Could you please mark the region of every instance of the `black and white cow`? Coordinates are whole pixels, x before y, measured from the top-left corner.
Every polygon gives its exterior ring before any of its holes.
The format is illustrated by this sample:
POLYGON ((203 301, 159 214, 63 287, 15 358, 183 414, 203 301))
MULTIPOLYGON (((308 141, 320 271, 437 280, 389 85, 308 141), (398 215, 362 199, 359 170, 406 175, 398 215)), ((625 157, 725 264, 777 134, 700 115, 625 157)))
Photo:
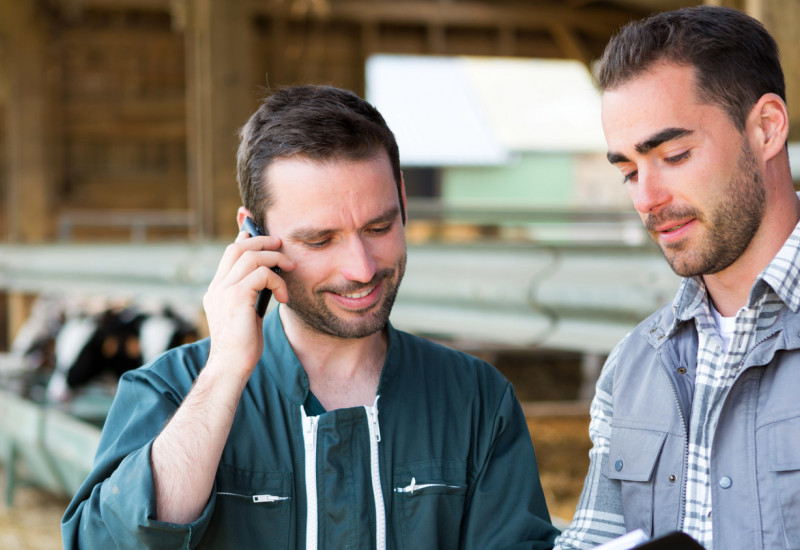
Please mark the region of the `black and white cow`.
POLYGON ((77 315, 67 318, 55 339, 55 368, 46 389, 46 400, 53 402, 64 402, 70 399, 75 389, 101 377, 110 375, 114 380, 127 371, 138 367, 170 348, 196 339, 198 335, 197 328, 167 307, 155 313, 146 313, 134 305, 120 309, 108 309, 95 315, 77 315))

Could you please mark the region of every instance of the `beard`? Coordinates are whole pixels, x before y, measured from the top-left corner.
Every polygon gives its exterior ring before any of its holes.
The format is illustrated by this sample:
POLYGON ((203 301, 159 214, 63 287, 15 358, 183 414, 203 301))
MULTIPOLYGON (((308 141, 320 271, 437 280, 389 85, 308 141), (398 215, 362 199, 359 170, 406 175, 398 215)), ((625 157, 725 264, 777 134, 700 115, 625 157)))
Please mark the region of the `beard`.
POLYGON ((383 330, 387 323, 405 270, 406 258, 405 253, 394 267, 378 270, 369 283, 350 282, 336 286, 328 286, 311 291, 290 276, 285 276, 289 297, 287 305, 308 328, 314 331, 335 337, 353 339, 366 337, 383 330), (352 312, 356 318, 348 320, 337 316, 326 303, 326 294, 330 292, 341 294, 351 294, 373 287, 379 283, 383 284, 383 295, 382 300, 363 311, 352 312))
POLYGON ((721 200, 705 213, 694 207, 680 208, 668 208, 655 215, 647 215, 645 222, 645 227, 659 246, 663 255, 674 272, 681 277, 691 277, 717 273, 732 265, 747 249, 759 228, 766 209, 766 194, 763 183, 763 179, 752 151, 745 140, 738 159, 736 169, 726 189, 721 194, 721 200), (668 220, 694 218, 708 229, 701 242, 694 245, 687 239, 675 243, 665 244, 658 243, 656 227, 668 220))

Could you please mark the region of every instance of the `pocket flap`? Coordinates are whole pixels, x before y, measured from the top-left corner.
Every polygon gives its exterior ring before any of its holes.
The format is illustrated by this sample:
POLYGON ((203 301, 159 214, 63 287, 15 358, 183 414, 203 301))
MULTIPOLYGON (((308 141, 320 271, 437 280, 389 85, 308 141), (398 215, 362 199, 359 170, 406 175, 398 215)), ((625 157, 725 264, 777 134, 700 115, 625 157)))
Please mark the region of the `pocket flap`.
POLYGON ((769 439, 770 451, 769 455, 770 471, 789 471, 800 470, 800 417, 796 417, 774 423, 770 428, 769 439))
POLYGON ((667 435, 667 432, 654 431, 634 428, 612 427, 608 461, 605 474, 608 478, 626 481, 646 482, 650 479, 667 435))

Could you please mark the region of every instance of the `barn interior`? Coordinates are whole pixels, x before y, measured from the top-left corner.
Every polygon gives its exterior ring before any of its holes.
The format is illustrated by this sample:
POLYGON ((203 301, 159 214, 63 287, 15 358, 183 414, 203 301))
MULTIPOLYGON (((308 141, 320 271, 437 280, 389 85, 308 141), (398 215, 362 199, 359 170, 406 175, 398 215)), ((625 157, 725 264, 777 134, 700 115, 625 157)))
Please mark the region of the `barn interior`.
MULTIPOLYGON (((330 84, 368 95, 367 63, 377 55, 568 60, 590 67, 612 34, 624 23, 653 13, 704 2, 669 0, 0 0, 0 351, 8 355, 43 297, 78 297, 114 305, 130 300, 178 301, 195 309, 196 337, 204 334, 200 301, 222 247, 235 236, 234 214, 240 202, 234 178, 237 131, 269 89, 292 84, 330 84)), ((392 321, 399 326, 485 357, 498 365, 517 387, 539 449, 535 425, 541 425, 540 469, 553 472, 548 497, 560 516, 570 519, 585 472, 588 439, 585 435, 592 384, 609 349, 625 333, 672 294, 676 281, 654 248, 639 238, 625 238, 639 219, 624 205, 573 208, 449 207, 442 201, 441 166, 407 166, 411 205, 409 271, 392 321), (519 227, 540 226, 570 228, 584 224, 620 229, 605 242, 532 237, 519 227), (553 419, 566 419, 583 432, 568 443, 543 440, 553 419), (564 470, 564 456, 578 446, 581 462, 564 470)), ((797 50, 800 4, 797 0, 706 0, 745 11, 761 20, 781 46, 791 118, 790 143, 800 139, 800 62, 797 50)), ((85 465, 60 473, 47 463, 17 466, 17 454, 42 443, 16 433, 1 439, 6 473, 6 502, 11 503, 16 475, 52 491, 69 494, 85 465)), ((6 415, 42 414, 22 403, 4 410, 6 415)))

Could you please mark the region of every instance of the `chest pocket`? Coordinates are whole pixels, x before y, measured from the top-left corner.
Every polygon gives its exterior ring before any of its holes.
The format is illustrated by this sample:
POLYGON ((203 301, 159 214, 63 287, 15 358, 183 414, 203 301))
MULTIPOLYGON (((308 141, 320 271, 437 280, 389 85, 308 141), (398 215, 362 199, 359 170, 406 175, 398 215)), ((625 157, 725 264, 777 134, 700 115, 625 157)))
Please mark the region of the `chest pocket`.
POLYGON ((466 461, 451 461, 431 460, 396 465, 393 474, 393 498, 397 521, 399 522, 400 546, 407 549, 443 549, 458 548, 461 522, 464 510, 467 488, 466 461))
POLYGON ((289 548, 290 518, 293 504, 292 485, 292 474, 287 471, 263 472, 239 469, 228 466, 221 465, 218 471, 216 481, 216 502, 211 521, 202 542, 202 547, 213 548, 250 548, 254 547, 274 549, 289 548))
POLYGON ((626 528, 629 531, 639 527, 652 537, 654 517, 654 491, 653 474, 667 434, 663 432, 621 427, 612 427, 609 455, 604 474, 610 479, 620 481, 626 528))
POLYGON ((777 477, 777 493, 779 500, 784 536, 789 548, 800 549, 800 497, 800 436, 800 418, 793 418, 776 423, 770 427, 769 440, 770 453, 769 457, 770 469, 777 477))

